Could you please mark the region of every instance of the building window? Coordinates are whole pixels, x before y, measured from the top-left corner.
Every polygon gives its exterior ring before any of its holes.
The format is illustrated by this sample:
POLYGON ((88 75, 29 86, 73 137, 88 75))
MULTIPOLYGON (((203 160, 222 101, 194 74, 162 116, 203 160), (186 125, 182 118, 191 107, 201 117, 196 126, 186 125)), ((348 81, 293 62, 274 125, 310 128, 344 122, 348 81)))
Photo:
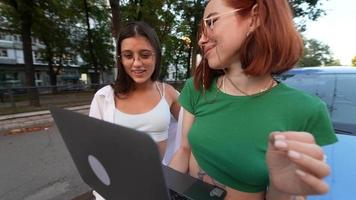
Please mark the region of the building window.
POLYGON ((8 40, 6 38, 6 34, 2 33, 0 33, 0 40, 8 40))
POLYGON ((34 52, 34 54, 35 62, 42 63, 44 63, 44 60, 41 53, 39 52, 34 52))
POLYGON ((20 43, 22 39, 20 35, 14 35, 13 38, 14 36, 14 41, 20 41, 20 43))
POLYGON ((39 40, 37 38, 31 37, 32 41, 32 44, 38 44, 39 42, 39 40))
POLYGON ((0 57, 8 57, 8 53, 6 49, 0 49, 0 57))

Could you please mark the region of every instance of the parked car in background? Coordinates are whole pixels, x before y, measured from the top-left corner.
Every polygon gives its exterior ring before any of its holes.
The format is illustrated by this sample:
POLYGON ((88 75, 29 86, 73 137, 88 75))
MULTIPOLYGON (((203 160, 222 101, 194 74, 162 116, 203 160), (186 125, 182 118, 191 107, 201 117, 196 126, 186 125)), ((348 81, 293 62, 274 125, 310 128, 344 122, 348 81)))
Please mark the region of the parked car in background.
POLYGON ((326 179, 330 186, 330 192, 324 195, 316 196, 311 196, 307 199, 316 200, 347 200, 356 199, 356 160, 353 153, 356 152, 356 67, 308 67, 306 68, 295 68, 277 77, 279 81, 283 82, 291 87, 297 88, 313 95, 317 95, 326 103, 339 141, 335 144, 323 147, 327 157, 327 161, 331 167, 332 173, 326 179))

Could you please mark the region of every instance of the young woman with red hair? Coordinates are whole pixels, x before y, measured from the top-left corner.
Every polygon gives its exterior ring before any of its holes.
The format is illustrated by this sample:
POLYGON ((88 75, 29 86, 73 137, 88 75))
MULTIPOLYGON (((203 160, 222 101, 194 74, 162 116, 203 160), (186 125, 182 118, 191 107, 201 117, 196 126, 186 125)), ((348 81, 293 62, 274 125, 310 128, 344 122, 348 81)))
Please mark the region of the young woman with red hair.
POLYGON ((296 198, 296 195, 322 194, 328 191, 328 186, 322 179, 330 173, 329 166, 324 161, 322 148, 318 145, 325 145, 337 142, 325 104, 318 98, 288 87, 274 79, 273 75, 279 74, 293 67, 302 54, 303 44, 299 34, 294 26, 291 8, 286 0, 210 0, 205 8, 199 44, 203 52, 203 60, 196 70, 193 79, 188 80, 181 93, 179 100, 184 109, 181 147, 176 152, 170 165, 180 171, 214 184, 224 187, 227 191, 226 199, 257 200, 269 199, 278 200, 296 198))

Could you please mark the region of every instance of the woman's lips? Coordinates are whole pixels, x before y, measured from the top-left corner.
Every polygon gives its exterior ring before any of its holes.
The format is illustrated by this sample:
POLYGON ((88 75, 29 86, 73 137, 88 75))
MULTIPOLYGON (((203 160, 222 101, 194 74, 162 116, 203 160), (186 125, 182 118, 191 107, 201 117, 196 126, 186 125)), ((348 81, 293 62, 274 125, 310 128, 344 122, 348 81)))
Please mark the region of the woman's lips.
POLYGON ((208 46, 210 47, 206 47, 204 50, 204 54, 206 55, 210 52, 209 51, 213 49, 213 46, 208 46))
POLYGON ((136 76, 140 76, 145 75, 143 74, 147 71, 145 70, 132 70, 132 73, 136 76))

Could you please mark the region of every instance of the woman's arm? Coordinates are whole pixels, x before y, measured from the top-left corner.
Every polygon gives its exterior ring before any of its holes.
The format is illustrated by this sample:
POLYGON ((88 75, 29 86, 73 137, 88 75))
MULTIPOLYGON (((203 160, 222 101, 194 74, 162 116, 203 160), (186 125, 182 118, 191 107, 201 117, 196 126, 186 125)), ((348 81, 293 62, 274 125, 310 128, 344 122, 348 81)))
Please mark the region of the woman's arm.
POLYGON ((195 118, 194 115, 187 111, 182 108, 183 110, 183 118, 182 133, 182 137, 180 146, 174 155, 169 165, 172 168, 178 171, 183 173, 187 173, 189 170, 189 162, 191 151, 191 149, 188 140, 188 133, 193 123, 195 118))
POLYGON ((166 93, 168 96, 170 102, 170 111, 171 113, 177 121, 178 121, 180 109, 180 105, 178 101, 179 93, 174 87, 168 84, 164 84, 167 86, 166 89, 166 93))
POLYGON ((179 116, 179 112, 181 107, 178 101, 179 100, 177 100, 173 102, 170 108, 171 113, 178 122, 179 116))

